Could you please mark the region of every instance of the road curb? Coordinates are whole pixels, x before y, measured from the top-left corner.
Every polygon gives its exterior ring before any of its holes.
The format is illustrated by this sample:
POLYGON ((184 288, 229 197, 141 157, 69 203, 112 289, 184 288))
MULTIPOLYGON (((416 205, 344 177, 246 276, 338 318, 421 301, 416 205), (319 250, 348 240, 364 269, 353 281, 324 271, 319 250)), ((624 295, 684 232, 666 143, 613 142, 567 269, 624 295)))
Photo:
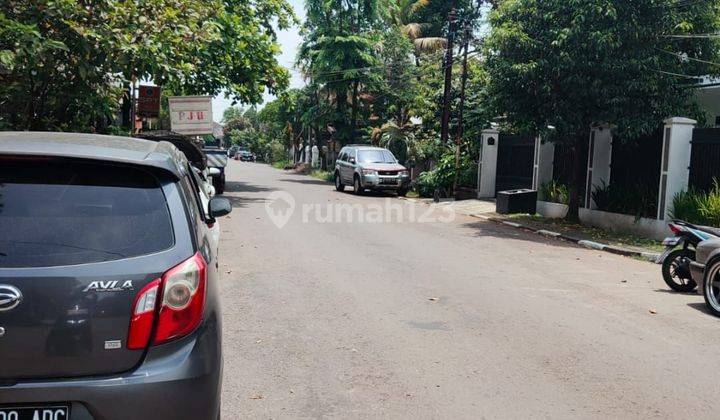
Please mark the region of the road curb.
POLYGON ((490 217, 478 214, 470 214, 470 216, 481 219, 532 232, 545 237, 559 239, 569 242, 575 243, 587 249, 597 250, 623 256, 639 258, 651 262, 655 262, 660 254, 656 253, 632 250, 593 241, 581 239, 568 235, 544 229, 539 229, 529 226, 495 217, 490 217))
MULTIPOLYGON (((597 250, 623 256, 636 258, 655 263, 660 254, 658 253, 646 252, 627 249, 611 245, 578 238, 565 234, 544 229, 540 229, 519 223, 496 217, 476 213, 465 215, 475 218, 500 224, 507 226, 532 232, 548 238, 552 238, 578 244, 578 245, 588 249, 597 250)), ((402 197, 404 200, 420 204, 428 204, 416 199, 402 197)))

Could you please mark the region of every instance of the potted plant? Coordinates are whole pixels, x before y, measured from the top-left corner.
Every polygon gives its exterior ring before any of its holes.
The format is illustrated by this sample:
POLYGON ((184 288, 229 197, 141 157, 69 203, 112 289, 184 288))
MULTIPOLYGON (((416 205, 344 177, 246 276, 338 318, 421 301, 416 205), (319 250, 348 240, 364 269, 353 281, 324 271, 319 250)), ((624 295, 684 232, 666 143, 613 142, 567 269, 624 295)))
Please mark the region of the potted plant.
POLYGON ((560 183, 555 180, 542 184, 539 189, 538 194, 537 212, 542 216, 548 218, 563 218, 567 215, 568 209, 568 189, 566 185, 560 183))

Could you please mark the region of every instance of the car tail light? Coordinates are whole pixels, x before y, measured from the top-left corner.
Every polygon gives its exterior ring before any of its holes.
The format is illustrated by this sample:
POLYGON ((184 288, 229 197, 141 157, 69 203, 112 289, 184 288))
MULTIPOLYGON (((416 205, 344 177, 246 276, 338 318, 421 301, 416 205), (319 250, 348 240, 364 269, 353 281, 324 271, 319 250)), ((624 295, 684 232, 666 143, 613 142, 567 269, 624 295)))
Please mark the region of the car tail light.
POLYGON ((158 292, 161 282, 160 278, 151 282, 142 289, 140 291, 136 297, 133 304, 133 312, 130 324, 127 346, 130 349, 143 349, 147 346, 152 331, 153 323, 155 316, 155 310, 157 303, 158 292))
POLYGON ((163 274, 162 278, 151 283, 143 288, 135 299, 127 344, 129 349, 144 349, 150 340, 151 333, 155 324, 155 332, 152 341, 153 345, 160 344, 186 335, 195 330, 202 320, 205 301, 205 297, 207 264, 201 255, 197 254, 163 274), (158 322, 153 322, 156 317, 158 322))
POLYGON ((670 229, 673 233, 677 235, 678 234, 684 230, 682 227, 676 225, 671 223, 671 224, 668 225, 670 229))

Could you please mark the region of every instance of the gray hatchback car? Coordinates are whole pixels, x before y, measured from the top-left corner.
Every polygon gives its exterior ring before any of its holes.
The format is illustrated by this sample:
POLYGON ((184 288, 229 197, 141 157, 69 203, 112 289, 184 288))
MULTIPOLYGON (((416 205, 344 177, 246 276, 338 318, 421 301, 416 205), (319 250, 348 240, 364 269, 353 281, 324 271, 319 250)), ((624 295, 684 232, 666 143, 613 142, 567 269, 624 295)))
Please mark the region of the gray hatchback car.
POLYGON ((222 368, 217 249, 212 249, 209 226, 232 209, 226 198, 212 198, 206 213, 199 198, 199 182, 184 155, 169 143, 106 136, 63 133, 20 133, 0 132, 0 419, 216 419, 219 415, 222 368))
POLYGON ((407 193, 410 182, 409 172, 404 166, 400 165, 394 155, 388 149, 364 145, 351 145, 342 148, 335 165, 334 178, 335 188, 339 191, 343 191, 346 185, 352 185, 355 194, 362 194, 366 189, 375 190, 387 190, 396 191, 399 195, 403 196, 407 193))

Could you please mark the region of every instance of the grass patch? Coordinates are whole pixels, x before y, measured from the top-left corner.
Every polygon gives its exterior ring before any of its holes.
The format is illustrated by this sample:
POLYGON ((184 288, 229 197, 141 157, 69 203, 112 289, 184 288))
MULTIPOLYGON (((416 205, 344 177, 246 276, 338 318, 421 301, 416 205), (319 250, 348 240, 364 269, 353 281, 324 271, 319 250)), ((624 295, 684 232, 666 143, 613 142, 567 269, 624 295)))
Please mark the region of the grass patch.
POLYGON ((283 169, 287 166, 291 164, 288 160, 283 160, 285 161, 280 161, 274 162, 271 164, 274 168, 279 169, 283 169))
POLYGON ((328 182, 333 182, 333 173, 328 171, 317 170, 313 170, 310 174, 310 176, 328 182))
POLYGON ((413 190, 409 190, 411 191, 408 191, 406 197, 409 198, 419 198, 420 196, 420 195, 417 191, 413 190))
POLYGON ((510 217, 513 221, 540 229, 546 229, 582 239, 594 241, 615 246, 634 248, 651 251, 663 251, 662 242, 625 232, 615 232, 599 228, 569 222, 563 219, 548 219, 537 215, 533 216, 523 215, 515 215, 510 217))

